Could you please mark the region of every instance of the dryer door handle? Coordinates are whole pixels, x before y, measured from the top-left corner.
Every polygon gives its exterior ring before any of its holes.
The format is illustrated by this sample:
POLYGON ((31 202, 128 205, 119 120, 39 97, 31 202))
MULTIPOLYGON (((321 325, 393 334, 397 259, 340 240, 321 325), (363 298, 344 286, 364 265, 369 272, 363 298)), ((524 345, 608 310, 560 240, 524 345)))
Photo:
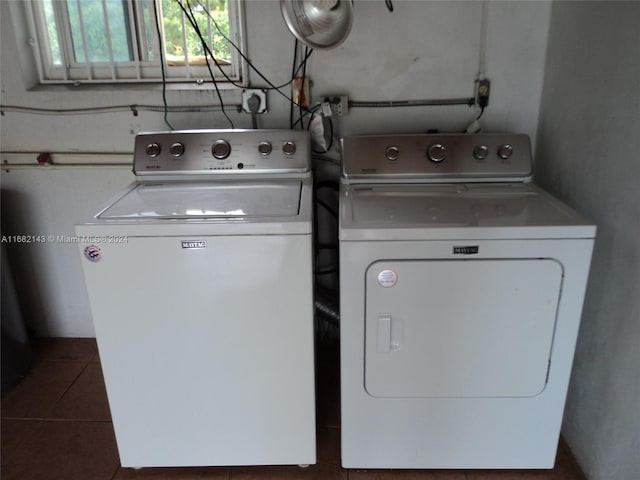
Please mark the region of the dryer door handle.
POLYGON ((392 327, 392 316, 388 314, 378 315, 377 324, 377 353, 389 353, 391 350, 391 345, 392 337, 391 339, 392 327))

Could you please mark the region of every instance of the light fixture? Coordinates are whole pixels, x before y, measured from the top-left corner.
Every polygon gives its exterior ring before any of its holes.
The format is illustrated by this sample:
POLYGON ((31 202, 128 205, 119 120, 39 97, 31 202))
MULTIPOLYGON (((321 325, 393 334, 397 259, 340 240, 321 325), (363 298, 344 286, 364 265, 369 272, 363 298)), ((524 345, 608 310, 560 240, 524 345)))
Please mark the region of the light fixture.
POLYGON ((280 0, 280 6, 285 23, 294 36, 304 44, 315 49, 328 49, 335 48, 343 42, 350 32, 353 19, 353 5, 352 0, 280 0))

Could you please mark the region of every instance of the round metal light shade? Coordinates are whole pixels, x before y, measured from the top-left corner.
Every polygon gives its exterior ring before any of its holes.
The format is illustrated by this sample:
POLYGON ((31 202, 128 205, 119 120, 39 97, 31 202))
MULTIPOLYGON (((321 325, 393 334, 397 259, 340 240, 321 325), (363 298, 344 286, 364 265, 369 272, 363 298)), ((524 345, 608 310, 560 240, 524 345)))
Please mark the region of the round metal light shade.
POLYGON ((353 18, 353 9, 352 0, 279 0, 283 17, 289 29, 301 42, 310 47, 320 49, 328 49, 336 47, 342 43, 350 32, 353 18))

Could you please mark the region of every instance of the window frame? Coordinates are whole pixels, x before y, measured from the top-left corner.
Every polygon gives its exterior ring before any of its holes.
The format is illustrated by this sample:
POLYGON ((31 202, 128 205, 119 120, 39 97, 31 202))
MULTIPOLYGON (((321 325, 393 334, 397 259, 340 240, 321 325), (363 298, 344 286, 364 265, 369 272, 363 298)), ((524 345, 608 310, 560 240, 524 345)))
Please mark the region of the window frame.
MULTIPOLYGON (((142 16, 142 11, 145 5, 151 6, 153 1, 159 2, 162 0, 122 0, 128 9, 129 21, 129 31, 133 61, 119 62, 74 62, 74 58, 70 22, 64 2, 53 1, 57 5, 54 10, 57 25, 63 25, 58 31, 58 41, 62 62, 61 66, 54 64, 50 47, 43 2, 38 0, 28 0, 23 3, 30 35, 30 42, 33 48, 39 85, 60 85, 149 84, 162 84, 162 72, 158 58, 154 60, 139 59, 140 44, 144 43, 143 49, 147 47, 144 33, 146 28, 142 16)), ((212 85, 211 77, 206 66, 182 65, 167 65, 165 57, 165 82, 170 85, 176 84, 205 86, 212 85)), ((227 0, 229 15, 229 37, 246 57, 244 6, 242 0, 227 0)), ((231 47, 231 65, 219 65, 234 84, 247 86, 247 66, 236 49, 231 47)), ((216 66, 210 63, 216 81, 223 87, 233 87, 216 66)), ((159 47, 154 23, 149 28, 153 42, 152 47, 157 54, 159 47)))

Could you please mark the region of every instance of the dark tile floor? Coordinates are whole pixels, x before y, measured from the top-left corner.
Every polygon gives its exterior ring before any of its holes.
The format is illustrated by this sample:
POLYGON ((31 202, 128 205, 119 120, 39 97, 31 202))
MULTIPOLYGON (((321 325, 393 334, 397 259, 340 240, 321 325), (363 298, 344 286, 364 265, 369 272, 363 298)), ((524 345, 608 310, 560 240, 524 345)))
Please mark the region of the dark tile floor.
POLYGON ((1 479, 6 480, 195 480, 273 480, 277 479, 358 480, 585 480, 565 445, 561 445, 556 466, 553 470, 535 471, 513 471, 345 470, 340 467, 340 440, 337 350, 321 349, 319 356, 318 387, 318 464, 304 469, 297 467, 169 468, 151 468, 136 470, 120 467, 116 445, 95 341, 91 339, 56 339, 37 339, 33 344, 34 358, 32 369, 23 382, 2 398, 1 447, 1 479))

